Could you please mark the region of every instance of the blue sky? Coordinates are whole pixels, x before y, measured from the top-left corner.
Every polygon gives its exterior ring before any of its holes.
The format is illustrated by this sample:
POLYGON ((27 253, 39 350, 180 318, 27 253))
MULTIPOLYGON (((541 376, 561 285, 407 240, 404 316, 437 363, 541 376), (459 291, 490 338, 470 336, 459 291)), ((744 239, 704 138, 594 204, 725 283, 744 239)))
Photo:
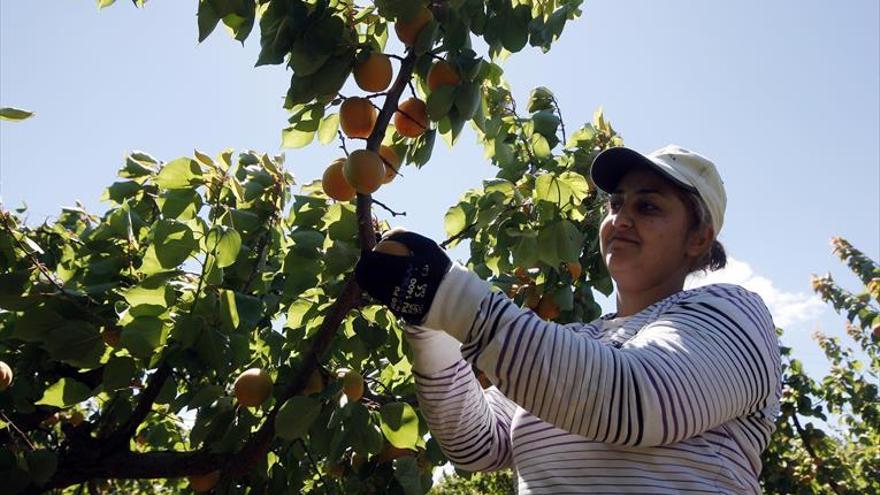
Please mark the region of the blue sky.
MULTIPOLYGON (((646 152, 674 142, 714 158, 726 182, 729 200, 722 240, 735 262, 720 278, 737 281, 761 291, 777 319, 789 329, 788 342, 816 368, 818 349, 805 337, 818 327, 838 335, 843 322, 810 295, 809 274, 830 271, 848 286, 857 286, 829 249, 830 236, 842 235, 876 259, 880 256, 880 5, 874 0, 847 1, 708 2, 695 0, 586 0, 581 18, 570 25, 548 55, 531 48, 505 61, 506 76, 521 102, 536 85, 551 87, 561 103, 568 130, 586 123, 599 105, 629 146, 646 152)), ((90 211, 104 211, 98 199, 129 150, 144 150, 165 161, 190 154, 194 148, 212 154, 229 147, 278 153, 286 115, 281 105, 290 77, 280 66, 253 68, 259 46, 256 30, 243 47, 219 29, 204 43, 196 43, 196 1, 151 0, 143 10, 124 0, 99 13, 93 1, 57 2, 29 0, 0 2, 0 105, 32 109, 38 116, 20 124, 0 124, 0 196, 6 209, 28 203, 31 223, 50 218, 62 207, 80 199, 90 211)), ((441 239, 443 214, 461 193, 494 174, 468 129, 452 151, 440 142, 429 165, 420 171, 404 169, 405 177, 378 191, 377 199, 408 214, 396 223, 441 239)), ((315 145, 287 153, 287 165, 301 183, 316 178, 339 152, 336 147, 315 145)))

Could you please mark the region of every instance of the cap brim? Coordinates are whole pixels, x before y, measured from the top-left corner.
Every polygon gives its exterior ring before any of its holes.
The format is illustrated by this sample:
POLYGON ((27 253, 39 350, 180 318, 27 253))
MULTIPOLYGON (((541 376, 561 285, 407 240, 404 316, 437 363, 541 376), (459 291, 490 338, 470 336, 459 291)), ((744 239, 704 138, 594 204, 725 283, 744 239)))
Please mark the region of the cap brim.
POLYGON ((635 168, 644 167, 656 172, 676 184, 688 190, 696 190, 692 185, 685 183, 673 176, 659 165, 646 156, 634 150, 624 147, 613 147, 600 152, 593 161, 590 174, 593 181, 600 190, 611 194, 625 174, 635 168))

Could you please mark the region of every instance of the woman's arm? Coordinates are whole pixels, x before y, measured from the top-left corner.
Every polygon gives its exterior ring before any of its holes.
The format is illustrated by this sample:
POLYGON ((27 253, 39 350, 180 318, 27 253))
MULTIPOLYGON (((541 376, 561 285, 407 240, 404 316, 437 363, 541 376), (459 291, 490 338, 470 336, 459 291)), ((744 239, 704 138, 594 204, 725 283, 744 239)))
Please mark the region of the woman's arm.
POLYGON ((674 443, 778 401, 780 382, 778 350, 773 323, 759 296, 730 285, 699 291, 672 306, 620 349, 597 341, 591 334, 541 320, 532 312, 523 309, 457 264, 445 276, 423 325, 443 329, 463 343, 461 351, 465 359, 478 365, 503 394, 534 415, 562 429, 600 442, 636 446, 650 446, 674 443))
POLYGON ((420 409, 426 420, 434 438, 438 441, 445 454, 456 467, 470 471, 491 471, 511 466, 510 424, 516 405, 493 387, 484 391, 472 372, 471 365, 461 358, 460 343, 444 332, 410 325, 407 329, 407 340, 414 353, 413 371, 415 376, 420 409))

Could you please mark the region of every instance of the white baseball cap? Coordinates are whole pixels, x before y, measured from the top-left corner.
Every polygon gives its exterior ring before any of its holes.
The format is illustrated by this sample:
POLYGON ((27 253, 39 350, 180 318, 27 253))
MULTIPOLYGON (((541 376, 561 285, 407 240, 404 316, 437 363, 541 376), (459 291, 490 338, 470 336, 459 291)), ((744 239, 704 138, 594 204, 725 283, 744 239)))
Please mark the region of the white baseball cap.
POLYGON ((720 232, 723 223, 726 204, 726 195, 723 182, 713 162, 706 157, 678 146, 670 144, 647 155, 625 147, 616 147, 607 149, 599 153, 592 162, 591 177, 598 188, 611 194, 623 176, 635 166, 645 166, 659 173, 685 189, 697 193, 707 206, 716 235, 720 232))

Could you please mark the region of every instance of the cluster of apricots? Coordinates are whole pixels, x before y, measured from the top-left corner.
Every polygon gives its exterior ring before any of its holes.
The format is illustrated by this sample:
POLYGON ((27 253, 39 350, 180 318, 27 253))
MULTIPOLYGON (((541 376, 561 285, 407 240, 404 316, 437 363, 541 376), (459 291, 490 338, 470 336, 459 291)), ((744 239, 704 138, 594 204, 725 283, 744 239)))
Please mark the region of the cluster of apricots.
MULTIPOLYGON (((378 152, 364 149, 351 152, 347 158, 340 158, 331 163, 324 172, 322 183, 324 191, 330 198, 339 201, 348 201, 355 198, 356 194, 371 194, 394 179, 402 159, 392 147, 381 145, 378 152)), ((367 97, 353 96, 345 99, 340 107, 339 118, 341 130, 347 137, 366 139, 371 135, 378 117, 377 108, 367 97)), ((356 64, 353 71, 355 82, 360 89, 372 94, 381 93, 389 87, 394 76, 390 57, 383 53, 371 52, 356 64)), ((404 137, 415 138, 424 133, 429 127, 426 102, 416 97, 412 97, 400 103, 393 117, 394 126, 397 133, 404 137)), ((424 6, 410 20, 398 20, 395 24, 395 32, 405 46, 412 47, 417 41, 421 32, 434 19, 431 10, 424 6)), ((429 70, 426 80, 429 90, 433 91, 442 85, 458 85, 461 78, 453 66, 445 60, 438 60, 429 70)))

